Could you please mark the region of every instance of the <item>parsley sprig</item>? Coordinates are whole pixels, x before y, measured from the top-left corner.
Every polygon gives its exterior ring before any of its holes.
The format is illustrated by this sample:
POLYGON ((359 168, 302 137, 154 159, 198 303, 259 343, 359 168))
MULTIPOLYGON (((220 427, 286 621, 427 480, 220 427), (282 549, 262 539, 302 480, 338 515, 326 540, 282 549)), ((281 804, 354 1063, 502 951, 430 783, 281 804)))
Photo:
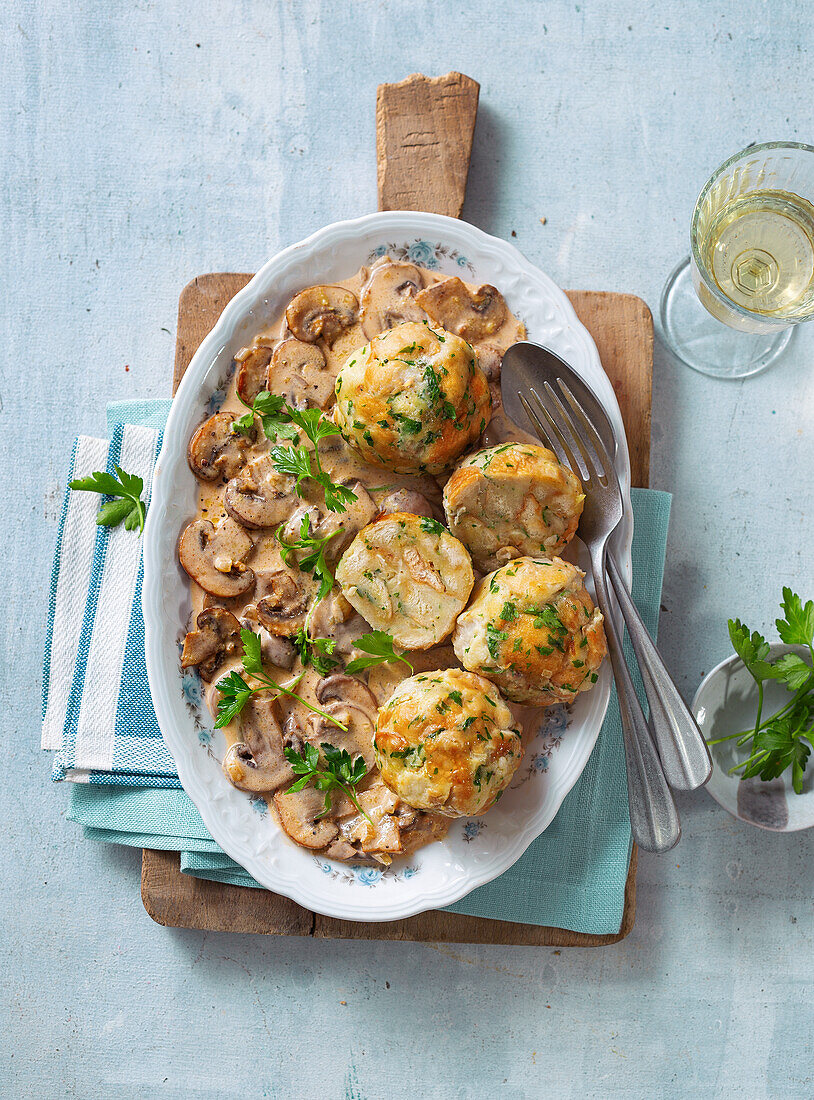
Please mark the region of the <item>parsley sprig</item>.
POLYGON ((127 474, 119 465, 114 466, 116 476, 107 472, 97 471, 86 477, 72 480, 68 486, 73 490, 99 493, 113 498, 102 505, 96 517, 97 526, 115 527, 124 522, 125 529, 129 531, 139 528, 139 538, 143 531, 146 517, 146 504, 140 499, 143 488, 143 480, 140 476, 127 474))
POLYGON ((316 818, 321 818, 331 810, 331 793, 338 788, 345 793, 362 816, 374 827, 374 823, 358 802, 354 789, 367 774, 367 767, 361 754, 353 760, 347 750, 340 750, 328 743, 321 743, 326 766, 322 770, 319 766, 319 752, 313 744, 305 744, 302 755, 291 748, 285 748, 285 755, 295 773, 300 776, 285 793, 293 793, 304 789, 310 782, 325 795, 324 809, 316 818))
POLYGON ((274 442, 280 437, 298 441, 299 434, 295 425, 291 422, 285 400, 281 395, 273 394, 267 391, 261 391, 250 405, 240 397, 241 401, 249 411, 232 422, 233 433, 249 436, 254 431, 255 417, 259 417, 264 433, 268 439, 274 442))
POLYGON ((357 499, 356 494, 346 486, 336 484, 323 469, 319 455, 319 441, 327 437, 340 434, 339 428, 332 422, 324 418, 320 410, 309 408, 298 410, 285 405, 285 410, 291 422, 302 430, 315 447, 313 453, 306 447, 301 445, 285 447, 275 445, 270 452, 277 471, 296 478, 295 490, 299 496, 303 495, 301 487, 303 481, 309 479, 317 483, 323 490, 326 507, 331 511, 344 513, 348 505, 357 499))
POLYGON ((319 441, 327 437, 340 434, 339 428, 316 408, 296 409, 289 405, 282 396, 263 390, 251 404, 241 401, 249 411, 233 421, 232 432, 249 436, 254 429, 255 417, 259 417, 266 437, 274 444, 280 438, 291 441, 291 446, 274 446, 271 451, 272 460, 278 471, 296 479, 296 493, 302 497, 301 483, 310 478, 323 489, 326 506, 332 511, 342 513, 358 497, 349 488, 335 483, 322 467, 318 449, 319 441), (301 430, 315 447, 313 453, 306 447, 298 444, 301 430))
POLYGON ((814 601, 803 602, 790 588, 784 587, 781 607, 785 616, 775 621, 782 642, 808 647, 812 663, 793 653, 786 654, 774 661, 768 661, 769 643, 756 631, 750 631, 739 619, 729 620, 728 627, 733 647, 756 682, 758 689, 757 717, 753 728, 710 740, 710 746, 734 739, 738 747, 749 746, 749 756, 729 769, 730 774, 741 772, 740 779, 758 776, 763 780, 776 779, 791 766, 793 790, 798 794, 802 793, 804 771, 814 743, 814 601), (772 716, 763 721, 764 685, 767 680, 780 681, 793 694, 791 700, 772 716))
POLYGON ((327 545, 339 532, 335 531, 325 537, 316 537, 311 532, 309 515, 302 516, 299 537, 287 542, 282 535, 282 525, 277 529, 276 536, 281 548, 281 555, 286 565, 297 565, 300 570, 312 574, 319 582, 318 592, 308 612, 303 626, 296 633, 294 641, 299 650, 303 665, 311 664, 324 677, 340 662, 332 656, 337 642, 330 638, 313 638, 310 633, 310 624, 315 609, 319 602, 329 594, 334 584, 334 577, 325 555, 327 545))
MULTIPOLYGON (((346 732, 347 727, 330 714, 313 705, 289 688, 284 687, 267 675, 263 669, 260 638, 252 631, 243 628, 241 635, 243 646, 242 664, 245 674, 257 683, 251 684, 235 670, 216 683, 216 689, 221 695, 218 704, 215 728, 223 728, 237 717, 253 694, 267 690, 291 698, 346 732)), ((303 673, 293 681, 292 687, 296 686, 302 678, 303 673)))
POLYGON ((348 664, 346 670, 350 674, 354 674, 366 668, 392 661, 400 661, 410 669, 410 673, 414 674, 414 668, 402 653, 395 652, 393 637, 379 629, 361 636, 355 643, 356 647, 364 652, 368 656, 357 657, 348 664))

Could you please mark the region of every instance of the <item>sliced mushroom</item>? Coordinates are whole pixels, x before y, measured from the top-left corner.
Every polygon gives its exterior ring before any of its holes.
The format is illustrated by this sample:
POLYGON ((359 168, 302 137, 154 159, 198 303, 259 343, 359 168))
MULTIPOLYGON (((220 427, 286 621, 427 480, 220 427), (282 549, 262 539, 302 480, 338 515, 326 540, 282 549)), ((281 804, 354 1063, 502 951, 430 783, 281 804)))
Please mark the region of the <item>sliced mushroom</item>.
POLYGON ((267 388, 267 373, 273 352, 272 346, 266 343, 256 346, 245 347, 236 354, 235 359, 238 364, 236 380, 236 388, 239 395, 250 406, 260 392, 267 388))
POLYGON ((318 702, 322 704, 336 700, 348 702, 368 712, 374 722, 378 709, 378 703, 375 696, 364 682, 359 678, 343 673, 333 673, 322 679, 317 686, 315 694, 318 702))
POLYGON ((499 291, 493 286, 484 283, 473 294, 459 278, 451 277, 423 290, 416 297, 417 304, 445 329, 460 336, 471 343, 485 338, 495 333, 500 327, 507 314, 506 303, 499 291))
POLYGON ((254 439, 254 433, 250 438, 232 432, 232 424, 235 418, 233 414, 226 412, 221 412, 212 416, 201 424, 190 439, 187 455, 190 468, 197 477, 211 482, 222 476, 226 479, 234 477, 247 461, 248 451, 254 439))
POLYGON ((295 776, 284 754, 282 732, 278 717, 276 697, 264 692, 252 696, 246 704, 240 716, 241 740, 231 745, 223 760, 223 770, 230 782, 239 789, 256 793, 276 790, 284 785, 294 781, 295 776))
POLYGON ((209 682, 226 659, 236 653, 240 645, 240 624, 233 614, 221 607, 216 606, 203 609, 197 616, 197 630, 187 633, 184 643, 181 661, 181 667, 185 668, 197 666, 202 679, 209 682))
POLYGON ((491 344, 480 344, 477 349, 477 358, 481 369, 490 383, 497 383, 500 377, 503 353, 491 344))
MULTIPOLYGON (((337 649, 340 649, 341 633, 338 629, 348 622, 352 618, 357 617, 354 609, 341 592, 335 589, 321 600, 314 609, 311 619, 310 630, 313 636, 320 637, 331 637, 336 643, 337 649)), ((362 633, 369 628, 365 626, 362 633)))
POLYGON ((340 483, 352 491, 356 499, 349 503, 343 513, 332 512, 322 505, 304 505, 298 508, 292 513, 282 535, 289 541, 299 537, 303 518, 308 517, 310 534, 321 538, 334 536, 326 547, 326 553, 332 558, 338 558, 344 551, 356 535, 373 520, 379 510, 375 502, 362 483, 354 478, 349 478, 340 483))
POLYGON ((395 812, 397 823, 401 832, 408 831, 415 823, 420 813, 408 804, 401 802, 395 812))
POLYGON ((347 751, 353 761, 361 754, 369 772, 375 768, 375 757, 373 749, 373 739, 375 731, 375 713, 346 700, 336 700, 324 704, 323 709, 326 714, 347 726, 347 731, 341 729, 321 715, 315 715, 311 724, 311 731, 308 738, 312 743, 319 745, 327 743, 338 749, 347 751))
POLYGON ((244 609, 244 616, 240 621, 243 628, 252 630, 260 636, 262 658, 264 663, 286 670, 292 668, 296 658, 296 650, 293 644, 285 637, 273 635, 259 623, 256 606, 252 604, 244 609))
POLYGON ((283 396, 290 405, 299 409, 309 406, 323 408, 328 404, 334 392, 335 379, 331 372, 326 370, 325 358, 321 350, 314 345, 292 337, 284 340, 275 347, 267 373, 267 385, 270 392, 283 396))
POLYGON ((424 286, 420 269, 409 263, 390 262, 374 267, 362 292, 360 302, 360 317, 364 333, 370 339, 402 322, 409 321, 427 321, 427 316, 414 299, 424 286))
POLYGON ((282 568, 268 577, 269 593, 256 603, 257 619, 270 634, 285 637, 292 636, 303 626, 308 604, 307 594, 300 585, 294 573, 282 568))
POLYGON ((278 471, 270 455, 266 453, 251 462, 234 478, 228 482, 224 496, 224 505, 231 516, 240 523, 249 528, 260 528, 275 525, 285 520, 290 510, 295 483, 293 478, 278 471))
POLYGON ((255 580, 254 572, 245 565, 245 560, 253 549, 253 543, 245 530, 231 518, 225 517, 216 528, 209 520, 199 519, 189 524, 182 533, 179 545, 179 560, 188 575, 208 593, 214 596, 229 598, 245 593, 251 588, 255 580))
POLYGON ((410 855, 419 848, 426 844, 443 838, 452 823, 452 819, 444 818, 440 815, 420 812, 412 824, 408 825, 401 825, 401 818, 397 815, 396 819, 400 829, 402 841, 401 856, 410 855))
POLYGON ((324 517, 325 511, 316 504, 303 504, 292 511, 281 532, 281 537, 285 542, 290 543, 297 541, 301 537, 302 522, 304 518, 308 518, 308 531, 312 536, 317 532, 318 528, 324 517))
POLYGON ((356 322, 358 314, 358 301, 355 294, 341 287, 320 285, 307 288, 294 297, 286 309, 286 320, 293 334, 300 340, 311 343, 322 337, 329 346, 341 333, 356 322))
POLYGON ((372 784, 369 788, 358 795, 358 800, 367 817, 358 814, 340 822, 340 833, 344 840, 358 843, 364 853, 399 853, 402 849, 401 831, 395 813, 400 804, 399 799, 380 781, 372 784))
POLYGON ((415 490, 404 488, 400 488, 390 493, 380 501, 379 510, 383 513, 406 512, 411 514, 433 518, 439 518, 439 509, 434 508, 430 501, 421 493, 415 490))
POLYGON ((347 841, 342 839, 335 839, 325 850, 325 858, 347 861, 355 860, 360 862, 367 861, 365 856, 360 853, 359 850, 347 841))
POLYGON ((289 748, 301 755, 303 751, 305 743, 305 739, 303 731, 299 721, 292 712, 287 718, 283 726, 283 743, 284 749, 289 748))
POLYGON ((324 848, 338 836, 338 828, 332 817, 318 817, 324 810, 324 795, 312 787, 307 787, 302 790, 294 793, 278 791, 273 798, 284 830, 293 840, 307 848, 316 850, 324 848))

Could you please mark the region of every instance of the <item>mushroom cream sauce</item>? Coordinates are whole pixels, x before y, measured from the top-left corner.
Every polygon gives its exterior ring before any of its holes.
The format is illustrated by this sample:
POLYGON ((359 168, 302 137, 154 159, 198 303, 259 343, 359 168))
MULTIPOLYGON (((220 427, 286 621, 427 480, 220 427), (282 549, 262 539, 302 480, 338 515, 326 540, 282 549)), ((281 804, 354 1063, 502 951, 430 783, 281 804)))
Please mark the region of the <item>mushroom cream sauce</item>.
MULTIPOLYGON (((324 795, 308 787, 298 798, 284 794, 295 778, 279 753, 265 791, 248 785, 276 808, 284 829, 298 842, 331 858, 385 863, 445 834, 450 819, 412 809, 385 788, 376 769, 371 744, 377 710, 410 673, 400 661, 382 664, 351 678, 343 674, 343 667, 358 653, 352 643, 372 627, 351 608, 337 587, 315 608, 310 625, 311 636, 334 638, 339 665, 325 677, 302 663, 288 637, 304 619, 303 611, 276 635, 260 629, 266 673, 284 686, 305 672, 294 690, 313 705, 347 720, 349 735, 282 695, 272 705, 264 695, 255 696, 242 715, 223 730, 228 747, 248 740, 244 722, 266 731, 301 753, 304 740, 328 742, 365 758, 369 773, 356 790, 358 798, 375 822, 375 833, 344 796, 335 797, 332 813, 320 819, 324 795)), ((293 336, 285 314, 256 334, 251 344, 236 355, 237 368, 220 411, 239 417, 247 411, 236 393, 241 371, 250 393, 266 388, 284 395, 291 404, 320 406, 329 418, 334 404, 334 379, 351 354, 378 333, 402 321, 426 318, 411 296, 406 302, 406 314, 390 304, 399 273, 392 268, 417 268, 385 258, 332 286, 345 288, 362 302, 361 316, 329 344, 319 337, 309 362, 296 364, 298 378, 267 364, 274 349, 293 336), (364 288, 381 269, 384 300, 363 296, 364 288), (247 377, 254 368, 257 375, 253 388, 247 377), (304 391, 299 378, 311 381, 304 391)), ((283 539, 296 540, 304 514, 320 535, 337 530, 326 551, 332 572, 356 533, 382 511, 422 512, 444 523, 442 489, 451 469, 439 477, 396 474, 364 463, 337 434, 319 441, 320 462, 335 483, 348 484, 359 497, 343 514, 327 512, 321 488, 306 480, 303 499, 292 492, 283 502, 283 539)), ((268 589, 268 578, 283 571, 293 574, 304 598, 294 608, 310 607, 318 582, 283 561, 274 525, 248 530, 253 545, 244 562, 255 573, 255 583, 243 594, 224 598, 207 593, 191 580, 193 610, 188 629, 195 632, 198 614, 205 608, 224 607, 245 626, 258 630, 256 603, 268 589)), ((511 423, 502 410, 499 383, 500 360, 507 347, 525 336, 525 328, 507 309, 496 328, 482 340, 470 339, 491 390, 492 418, 485 431, 468 452, 509 441, 538 442, 511 423)), ((225 487, 235 468, 222 468, 217 481, 199 480, 198 519, 218 524, 229 518, 224 503, 225 487)), ((440 646, 406 654, 418 672, 459 666, 448 638, 440 646)), ((233 638, 231 653, 208 670, 206 700, 214 715, 219 697, 215 684, 233 669, 240 670, 239 647, 233 638)), ((539 724, 541 709, 511 705, 516 725, 531 737, 539 724)), ((258 424, 258 438, 239 456, 241 468, 270 449, 258 424)), ((450 278, 421 268, 415 274, 425 290, 450 278)), ((443 321, 428 316, 430 327, 443 328, 443 321)), ((465 284, 475 296, 479 288, 465 284)), ((300 443, 310 445, 301 432, 300 443)))

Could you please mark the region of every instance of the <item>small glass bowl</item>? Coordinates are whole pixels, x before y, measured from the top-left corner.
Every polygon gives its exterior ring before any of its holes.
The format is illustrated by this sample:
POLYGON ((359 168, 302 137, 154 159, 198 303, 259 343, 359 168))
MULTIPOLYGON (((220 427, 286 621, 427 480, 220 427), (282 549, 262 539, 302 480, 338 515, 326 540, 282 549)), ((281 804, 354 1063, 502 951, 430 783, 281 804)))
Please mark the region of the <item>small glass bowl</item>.
MULTIPOLYGON (((764 782, 757 777, 741 781, 737 775, 727 775, 727 769, 747 755, 747 745, 738 750, 735 739, 711 747, 714 768, 706 789, 721 806, 738 819, 761 828, 782 832, 790 832, 814 826, 814 751, 805 772, 803 793, 797 796, 792 789, 790 771, 778 779, 764 782)), ((740 659, 733 655, 713 668, 702 681, 693 700, 692 712, 705 738, 716 738, 754 725, 757 707, 757 686, 740 659)), ((764 719, 789 702, 790 695, 781 684, 768 680, 764 686, 764 719)), ((776 643, 770 645, 769 660, 775 660, 785 653, 795 652, 804 657, 809 653, 802 647, 776 643)))

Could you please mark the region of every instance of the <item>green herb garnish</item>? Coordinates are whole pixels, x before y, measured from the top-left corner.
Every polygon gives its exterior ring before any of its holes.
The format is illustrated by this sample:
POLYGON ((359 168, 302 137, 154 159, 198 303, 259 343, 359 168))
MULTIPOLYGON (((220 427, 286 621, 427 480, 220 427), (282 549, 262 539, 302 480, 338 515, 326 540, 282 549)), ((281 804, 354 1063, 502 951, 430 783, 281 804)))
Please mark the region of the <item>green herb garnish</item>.
POLYGON ((310 782, 325 795, 324 809, 316 818, 320 818, 331 811, 331 793, 338 788, 345 793, 362 816, 375 828, 373 821, 360 805, 353 790, 367 776, 367 767, 361 754, 353 761, 346 749, 340 750, 328 743, 321 743, 326 765, 323 770, 319 768, 319 752, 313 744, 306 744, 301 755, 290 747, 283 750, 295 774, 300 776, 285 793, 295 793, 305 788, 310 782))
POLYGON ((420 527, 423 532, 440 536, 447 533, 446 529, 437 521, 429 517, 423 516, 420 520, 420 527))
POLYGON ((404 654, 395 652, 393 637, 379 629, 359 637, 355 645, 369 656, 357 657, 348 664, 346 670, 350 675, 367 668, 391 661, 402 661, 414 674, 414 668, 404 654))
POLYGON ((233 421, 231 428, 233 433, 248 436, 254 431, 255 416, 259 417, 265 436, 274 443, 280 437, 298 441, 299 437, 297 428, 291 423, 290 410, 283 397, 265 390, 260 392, 250 405, 241 398, 239 399, 249 411, 233 421))
POLYGON ((116 476, 104 471, 97 471, 88 476, 72 480, 69 484, 71 490, 93 492, 113 498, 102 505, 95 520, 98 526, 115 527, 124 522, 125 529, 129 531, 139 528, 139 538, 144 529, 146 514, 146 504, 140 499, 143 488, 143 479, 136 475, 127 474, 119 465, 114 466, 116 476))
MULTIPOLYGON (((707 741, 712 745, 735 739, 738 747, 749 746, 749 757, 729 769, 729 774, 741 772, 740 779, 758 776, 765 781, 777 778, 791 766, 793 790, 798 794, 802 794, 804 771, 814 743, 814 665, 796 654, 788 653, 773 661, 768 661, 769 643, 756 631, 752 632, 737 619, 727 622, 732 646, 758 685, 758 705, 754 728, 707 741), (772 716, 762 721, 765 680, 781 681, 794 697, 772 716)), ((781 641, 807 647, 814 663, 814 600, 805 604, 788 587, 784 587, 781 607, 785 617, 775 621, 781 641)))
MULTIPOLYGON (((346 732, 348 728, 331 715, 308 702, 289 688, 283 687, 266 674, 262 665, 261 642, 259 636, 252 631, 243 628, 241 635, 243 646, 242 664, 245 674, 257 682, 256 686, 251 684, 235 670, 216 683, 216 689, 222 695, 218 702, 215 728, 223 728, 237 717, 253 694, 268 690, 291 698, 346 732)), ((294 681, 292 686, 296 686, 302 678, 303 673, 294 681)))
POLYGON ((312 665, 322 675, 326 675, 341 662, 331 656, 335 649, 335 640, 327 638, 313 638, 310 634, 310 624, 316 606, 329 594, 334 584, 334 577, 325 557, 326 545, 340 532, 336 531, 324 537, 313 536, 310 529, 310 519, 307 514, 302 517, 299 537, 288 543, 282 536, 282 526, 276 530, 276 537, 281 548, 281 555, 286 565, 296 564, 301 571, 311 574, 320 582, 318 592, 308 612, 304 625, 295 633, 294 642, 298 648, 303 665, 312 665))
POLYGON ((345 486, 334 483, 322 467, 319 455, 318 444, 321 439, 331 436, 341 434, 337 426, 324 418, 318 409, 297 410, 286 405, 286 412, 291 422, 301 428, 314 445, 313 455, 305 446, 273 447, 270 453, 274 464, 278 471, 296 478, 295 490, 302 497, 301 484, 305 479, 311 479, 322 487, 326 506, 331 511, 342 513, 357 497, 354 492, 345 486))
POLYGON ((508 639, 508 632, 502 631, 498 629, 491 622, 487 624, 486 633, 486 639, 487 647, 490 657, 494 660, 498 660, 498 648, 500 643, 508 639))

